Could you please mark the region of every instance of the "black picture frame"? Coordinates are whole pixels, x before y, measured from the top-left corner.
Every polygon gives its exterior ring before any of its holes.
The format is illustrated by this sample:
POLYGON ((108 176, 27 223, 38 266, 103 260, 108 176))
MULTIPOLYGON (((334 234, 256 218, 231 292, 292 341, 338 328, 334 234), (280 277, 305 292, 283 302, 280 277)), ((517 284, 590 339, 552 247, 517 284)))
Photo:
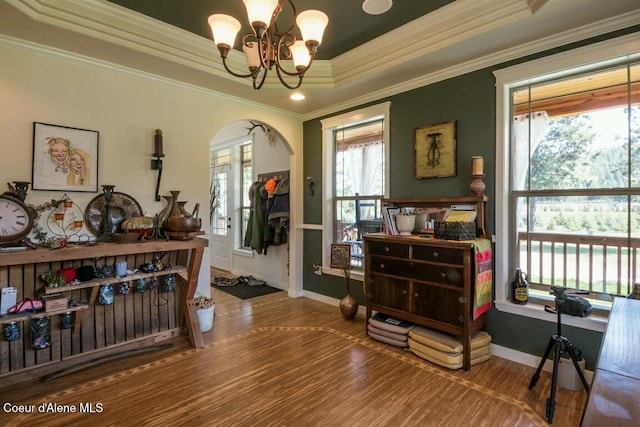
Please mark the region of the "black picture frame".
POLYGON ((421 127, 415 130, 415 165, 416 179, 451 177, 457 176, 457 134, 457 121, 452 121, 421 127))

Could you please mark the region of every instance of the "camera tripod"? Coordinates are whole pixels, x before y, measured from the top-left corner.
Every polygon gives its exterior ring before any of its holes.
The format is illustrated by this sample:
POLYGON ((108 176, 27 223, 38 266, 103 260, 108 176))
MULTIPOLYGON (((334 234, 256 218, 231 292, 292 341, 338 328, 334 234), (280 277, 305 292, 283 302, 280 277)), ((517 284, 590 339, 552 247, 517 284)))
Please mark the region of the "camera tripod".
POLYGON ((544 365, 553 348, 554 352, 551 388, 549 396, 546 402, 546 417, 548 422, 552 424, 556 403, 555 399, 559 364, 562 351, 569 355, 573 364, 586 391, 589 392, 589 386, 579 365, 575 351, 573 346, 567 338, 561 335, 561 312, 560 308, 566 299, 566 295, 564 293, 565 289, 551 286, 551 292, 557 298, 555 299, 556 305, 555 310, 545 305, 545 311, 557 314, 557 334, 551 336, 548 345, 537 369, 530 381, 529 389, 533 389, 537 382, 544 365))

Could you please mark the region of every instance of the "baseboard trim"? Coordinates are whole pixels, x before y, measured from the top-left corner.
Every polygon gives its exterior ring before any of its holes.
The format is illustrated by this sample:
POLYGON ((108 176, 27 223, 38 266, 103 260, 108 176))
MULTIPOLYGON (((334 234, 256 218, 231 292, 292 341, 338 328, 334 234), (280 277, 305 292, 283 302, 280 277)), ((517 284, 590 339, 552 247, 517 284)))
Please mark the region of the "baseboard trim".
MULTIPOLYGON (((490 346, 492 355, 498 357, 531 367, 537 368, 541 360, 541 357, 492 343, 490 346)), ((334 306, 338 307, 339 303, 338 299, 306 290, 303 290, 301 296, 305 297, 334 306)), ((542 371, 551 372, 553 367, 553 361, 549 359, 545 363, 542 371)), ((593 371, 585 370, 584 373, 587 382, 591 383, 593 375, 593 371)), ((358 310, 358 314, 366 315, 366 306, 360 305, 358 310)))
MULTIPOLYGON (((300 296, 305 297, 334 306, 339 310, 339 306, 340 300, 336 298, 331 297, 303 289, 300 296)), ((366 306, 359 305, 358 314, 366 315, 366 306)))

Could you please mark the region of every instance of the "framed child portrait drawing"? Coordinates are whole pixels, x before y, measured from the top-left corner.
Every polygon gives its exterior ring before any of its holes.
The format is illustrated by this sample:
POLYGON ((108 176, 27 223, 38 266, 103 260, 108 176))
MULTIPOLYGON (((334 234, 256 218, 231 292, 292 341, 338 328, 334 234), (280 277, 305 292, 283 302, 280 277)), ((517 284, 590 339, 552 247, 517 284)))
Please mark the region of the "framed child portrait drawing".
POLYGON ((98 153, 99 135, 98 131, 66 127, 44 123, 34 122, 33 153, 32 184, 32 190, 43 190, 89 192, 98 192, 98 153))

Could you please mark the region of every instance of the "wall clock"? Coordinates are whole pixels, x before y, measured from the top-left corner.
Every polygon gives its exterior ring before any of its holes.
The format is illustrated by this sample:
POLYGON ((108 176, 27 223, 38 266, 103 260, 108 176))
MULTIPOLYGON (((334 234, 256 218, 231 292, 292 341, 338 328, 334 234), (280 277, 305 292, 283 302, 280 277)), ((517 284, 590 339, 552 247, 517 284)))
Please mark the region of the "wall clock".
POLYGON ((33 218, 30 213, 30 208, 18 198, 2 194, 0 197, 0 245, 4 245, 21 242, 31 231, 33 226, 33 218))

